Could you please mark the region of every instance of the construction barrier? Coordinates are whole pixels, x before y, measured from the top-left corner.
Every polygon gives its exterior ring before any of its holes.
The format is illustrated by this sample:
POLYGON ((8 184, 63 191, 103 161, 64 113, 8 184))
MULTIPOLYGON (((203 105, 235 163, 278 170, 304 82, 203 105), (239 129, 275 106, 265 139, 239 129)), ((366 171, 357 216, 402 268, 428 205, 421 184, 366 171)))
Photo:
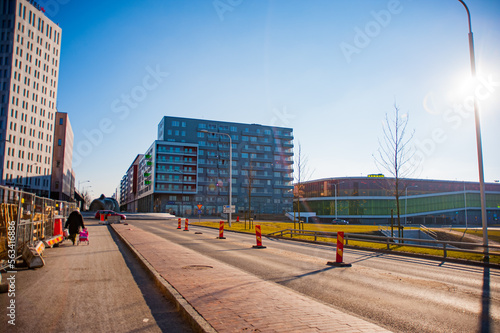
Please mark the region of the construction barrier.
POLYGON ((8 267, 13 268, 8 263, 23 258, 27 262, 29 267, 41 267, 43 264, 40 254, 43 250, 42 247, 51 246, 59 242, 59 235, 63 235, 62 225, 63 221, 76 207, 75 203, 70 203, 37 196, 35 194, 26 192, 13 188, 4 186, 0 186, 0 270, 8 267), (61 218, 59 223, 56 218, 61 218), (34 245, 38 245, 36 249, 34 245))
POLYGON ((343 262, 343 258, 344 238, 344 233, 343 231, 339 231, 338 233, 337 231, 337 238, 336 257, 336 261, 334 262, 329 262, 326 264, 339 267, 349 267, 353 266, 351 264, 347 264, 343 262))
POLYGON ((63 241, 64 240, 64 236, 62 235, 58 235, 60 236, 56 236, 44 241, 47 247, 52 247, 57 244, 63 241))
POLYGON ((220 239, 227 239, 223 236, 224 230, 224 221, 220 221, 219 232, 219 237, 216 238, 220 239))
POLYGON ((185 218, 185 229, 182 231, 189 231, 188 224, 189 226, 188 218, 185 218))
POLYGON ((182 229, 181 224, 181 218, 178 218, 178 225, 177 229, 182 229))
POLYGON ((254 245, 253 248, 257 248, 259 249, 266 248, 266 247, 262 245, 262 241, 261 226, 259 225, 255 225, 256 237, 256 241, 257 245, 254 245))
POLYGON ((35 244, 34 248, 36 252, 40 255, 42 255, 44 250, 45 250, 45 244, 41 241, 39 241, 35 244))
POLYGON ((54 227, 53 236, 63 235, 63 232, 62 217, 57 216, 54 220, 54 227))
POLYGON ((46 246, 52 248, 52 247, 57 245, 64 240, 64 234, 62 222, 62 216, 56 216, 54 219, 54 226, 53 230, 52 237, 42 239, 45 245, 46 246))

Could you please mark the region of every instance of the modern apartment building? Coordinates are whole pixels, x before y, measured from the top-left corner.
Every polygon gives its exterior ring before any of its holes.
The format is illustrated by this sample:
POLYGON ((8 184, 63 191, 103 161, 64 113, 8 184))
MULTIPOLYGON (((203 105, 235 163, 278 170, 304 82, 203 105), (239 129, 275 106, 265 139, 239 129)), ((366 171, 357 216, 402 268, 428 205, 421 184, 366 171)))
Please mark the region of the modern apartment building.
POLYGON ((0 162, 1 184, 14 186, 32 191, 49 197, 51 185, 52 161, 58 80, 61 37, 61 29, 43 14, 43 9, 36 2, 24 0, 5 0, 0 2, 0 162))
POLYGON ((69 201, 74 201, 75 197, 75 177, 72 168, 72 163, 73 141, 74 137, 68 114, 61 112, 56 112, 56 118, 54 135, 52 168, 51 193, 51 198, 58 200, 69 201))
POLYGON ((235 207, 236 214, 247 211, 249 206, 252 214, 282 214, 292 209, 293 189, 293 130, 289 128, 260 125, 174 117, 164 117, 158 125, 158 139, 150 147, 139 162, 137 206, 139 211, 174 212, 182 216, 197 215, 217 215, 223 212, 223 207, 229 203, 229 174, 232 173, 232 203, 235 207))
POLYGON ((137 203, 138 190, 139 172, 139 162, 143 159, 144 155, 140 154, 136 156, 136 157, 124 176, 121 181, 120 186, 119 197, 116 198, 120 204, 120 208, 122 211, 133 212, 138 212, 137 203))

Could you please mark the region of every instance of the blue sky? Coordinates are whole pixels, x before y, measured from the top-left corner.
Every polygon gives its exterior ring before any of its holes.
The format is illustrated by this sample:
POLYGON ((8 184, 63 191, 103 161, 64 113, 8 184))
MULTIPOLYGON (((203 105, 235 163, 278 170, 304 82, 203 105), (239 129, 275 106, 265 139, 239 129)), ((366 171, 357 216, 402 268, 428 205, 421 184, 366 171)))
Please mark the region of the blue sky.
MULTIPOLYGON (((62 27, 62 44, 58 98, 58 110, 69 114, 75 136, 74 146, 76 182, 91 181, 84 184, 95 196, 112 194, 136 155, 145 151, 156 138, 157 125, 164 115, 293 127, 296 145, 300 142, 312 173, 311 179, 330 177, 357 176, 380 172, 372 155, 378 150, 385 113, 392 114, 395 101, 403 113, 409 113, 409 127, 416 130, 412 142, 422 160, 414 177, 422 178, 478 181, 478 171, 474 119, 468 107, 469 93, 464 88, 470 77, 467 14, 458 0, 342 0, 283 0, 279 1, 215 0, 172 1, 168 0, 127 1, 101 1, 43 0, 47 15, 62 27)), ((490 182, 500 179, 500 156, 498 152, 500 116, 500 7, 499 1, 469 0, 480 84, 476 91, 480 103, 485 179, 490 182)))

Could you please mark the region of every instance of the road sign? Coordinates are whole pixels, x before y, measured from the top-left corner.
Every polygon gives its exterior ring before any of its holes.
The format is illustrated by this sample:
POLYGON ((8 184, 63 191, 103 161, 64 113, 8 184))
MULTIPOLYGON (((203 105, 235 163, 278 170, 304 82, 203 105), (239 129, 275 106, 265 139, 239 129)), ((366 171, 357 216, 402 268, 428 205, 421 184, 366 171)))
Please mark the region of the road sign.
POLYGON ((198 209, 198 214, 201 214, 202 213, 201 208, 199 211, 198 209))
POLYGON ((224 205, 223 208, 223 213, 235 213, 235 207, 234 205, 228 206, 230 205, 224 205))
POLYGON ((202 204, 198 204, 197 207, 200 211, 201 210, 203 206, 202 204))

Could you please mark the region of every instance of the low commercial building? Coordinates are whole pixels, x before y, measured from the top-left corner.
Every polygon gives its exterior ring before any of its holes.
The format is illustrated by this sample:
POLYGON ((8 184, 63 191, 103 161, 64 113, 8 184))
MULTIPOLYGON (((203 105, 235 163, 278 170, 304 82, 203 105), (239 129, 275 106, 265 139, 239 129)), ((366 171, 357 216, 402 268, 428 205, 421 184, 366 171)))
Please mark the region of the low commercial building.
MULTIPOLYGON (((329 178, 310 181, 295 185, 295 192, 297 199, 300 188, 300 211, 316 213, 317 220, 324 222, 331 222, 333 218, 345 219, 351 223, 378 224, 390 223, 392 213, 397 219, 397 212, 394 185, 394 178, 387 178, 380 175, 371 175, 367 177, 353 177, 329 178)), ((399 188, 399 195, 401 224, 458 224, 470 226, 480 226, 482 222, 479 183, 475 182, 413 179, 402 179, 399 188)), ((485 189, 488 224, 500 223, 500 183, 485 183, 485 189)))

